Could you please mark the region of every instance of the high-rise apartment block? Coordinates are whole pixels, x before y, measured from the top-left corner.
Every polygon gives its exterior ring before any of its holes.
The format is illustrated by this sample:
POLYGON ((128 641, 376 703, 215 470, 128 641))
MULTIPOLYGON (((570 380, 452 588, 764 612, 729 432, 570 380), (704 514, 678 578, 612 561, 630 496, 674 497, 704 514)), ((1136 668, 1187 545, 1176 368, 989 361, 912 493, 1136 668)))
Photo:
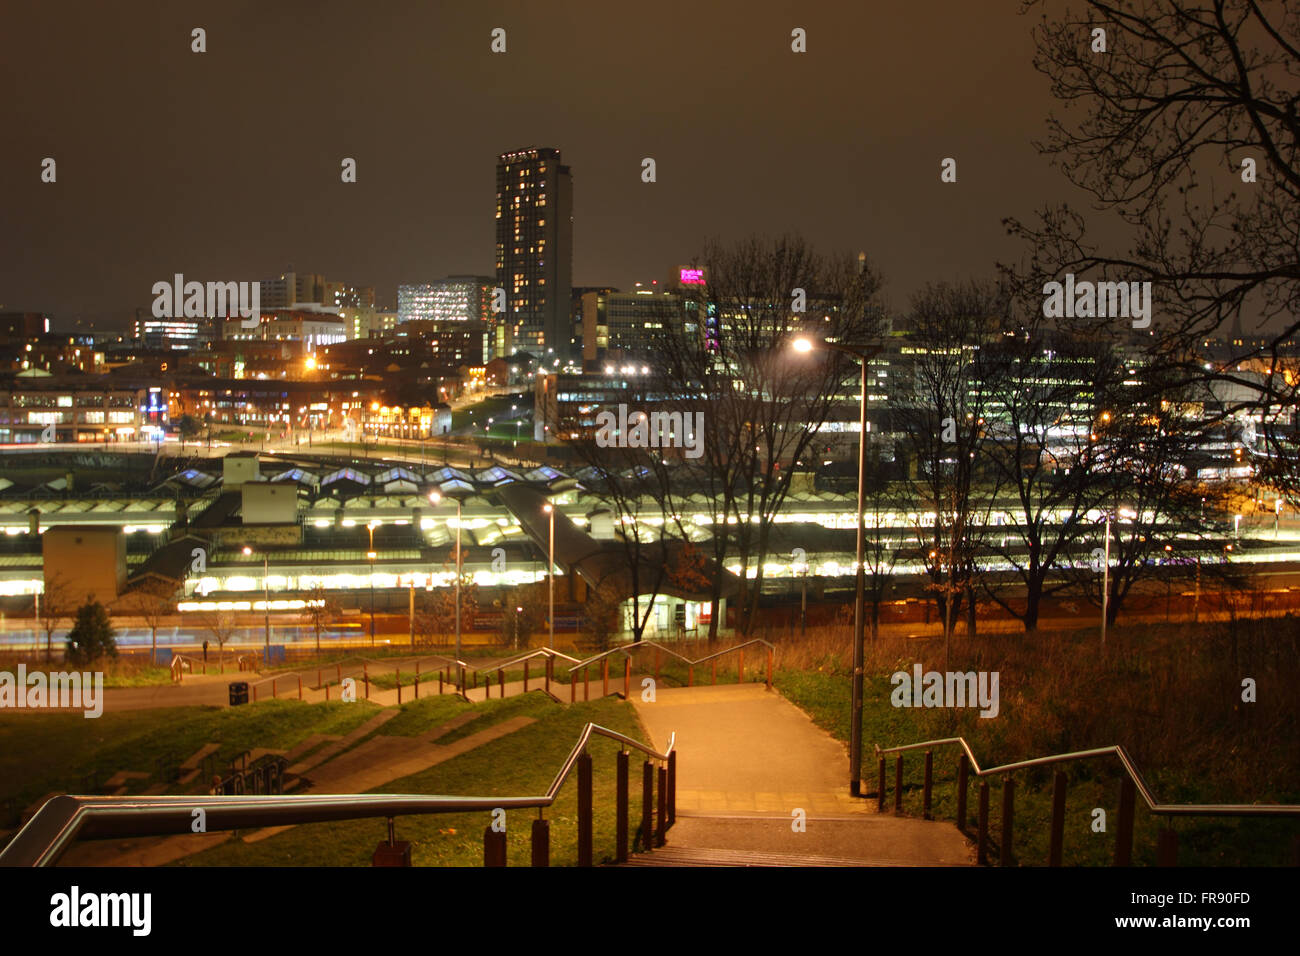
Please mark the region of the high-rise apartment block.
POLYGON ((531 148, 500 154, 497 166, 496 234, 496 284, 506 291, 506 313, 495 317, 504 328, 499 338, 512 340, 511 351, 530 351, 544 357, 548 351, 568 353, 571 336, 570 309, 573 240, 571 176, 569 166, 561 165, 559 149, 531 148))

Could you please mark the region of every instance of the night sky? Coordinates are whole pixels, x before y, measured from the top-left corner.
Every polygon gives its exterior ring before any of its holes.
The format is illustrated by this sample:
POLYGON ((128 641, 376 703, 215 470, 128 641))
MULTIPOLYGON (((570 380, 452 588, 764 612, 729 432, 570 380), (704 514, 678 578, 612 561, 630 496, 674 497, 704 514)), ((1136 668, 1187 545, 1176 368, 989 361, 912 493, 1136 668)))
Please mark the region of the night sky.
POLYGON ((1028 216, 1042 202, 1081 199, 1034 149, 1052 105, 1046 79, 1031 68, 1033 17, 1017 16, 1018 2, 945 0, 927 3, 669 2, 638 4, 595 2, 174 2, 165 3, 5 3, 0 12, 5 51, 0 67, 0 309, 52 312, 58 326, 118 320, 152 301, 150 286, 179 272, 199 281, 267 278, 290 267, 375 288, 380 305, 394 306, 397 285, 461 273, 493 274, 495 155, 522 146, 558 146, 574 175, 574 284, 619 286, 661 277, 699 251, 705 238, 797 230, 823 250, 867 251, 885 275, 888 300, 898 309, 924 280, 992 274, 994 260, 1020 257, 999 221, 1006 215, 1028 216), (940 159, 958 160, 957 184, 940 183, 940 159), (490 30, 506 28, 508 53, 490 53, 490 30), (56 158, 58 183, 40 183, 41 159, 56 158), (340 161, 357 159, 358 183, 340 183, 340 161), (640 182, 642 157, 657 160, 658 183, 640 182), (205 27, 208 53, 192 54, 190 30, 205 27), (792 28, 807 30, 808 53, 790 52, 792 28))

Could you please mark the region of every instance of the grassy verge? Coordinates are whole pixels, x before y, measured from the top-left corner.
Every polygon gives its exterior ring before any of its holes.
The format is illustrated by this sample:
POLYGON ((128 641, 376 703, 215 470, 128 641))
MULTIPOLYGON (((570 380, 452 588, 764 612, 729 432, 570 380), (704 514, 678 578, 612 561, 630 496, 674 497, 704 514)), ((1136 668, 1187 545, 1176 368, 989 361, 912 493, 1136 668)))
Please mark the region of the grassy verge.
MULTIPOLYGON (((19 811, 50 791, 85 793, 87 783, 97 786, 119 771, 155 772, 159 762, 168 770, 176 767, 209 742, 218 743, 217 761, 220 766, 244 751, 259 747, 288 750, 311 734, 347 734, 377 711, 369 704, 350 705, 337 702, 312 704, 270 699, 253 706, 233 708, 188 708, 106 712, 99 719, 87 720, 80 714, 49 713, 0 716, 0 799, 12 812, 19 811)), ((138 792, 155 780, 132 781, 132 789, 138 792)))
MULTIPOLYGON (((1133 755, 1157 799, 1167 803, 1298 803, 1300 795, 1294 751, 1295 698, 1276 697, 1253 710, 1240 704, 1238 674, 1244 662, 1260 683, 1280 690, 1293 665, 1289 651, 1292 635, 1277 623, 1255 630, 1237 625, 1231 651, 1217 646, 1221 633, 1208 628, 1195 635, 1141 629, 1118 634, 1108 660, 1091 647, 1044 635, 1037 646, 1010 638, 954 649, 953 669, 992 669, 1001 671, 1000 716, 981 720, 974 711, 894 707, 889 675, 920 660, 927 669, 942 669, 942 650, 883 640, 868 652, 863 721, 863 788, 876 794, 879 765, 873 749, 963 735, 983 766, 1120 743, 1133 755)), ((1122 769, 1115 758, 1100 758, 1015 773, 1012 860, 1023 865, 1047 864, 1054 772, 1066 772, 1065 864, 1108 865, 1114 858, 1122 769)), ((1292 819, 1210 818, 1177 819, 1180 865, 1278 865, 1286 862, 1300 823, 1292 819)), ((849 740, 851 679, 841 643, 834 653, 783 646, 774 680, 781 692, 839 740, 849 740)), ((937 820, 955 820, 957 747, 934 749, 932 812, 937 820)), ((1151 816, 1139 796, 1134 829, 1134 862, 1155 863, 1158 831, 1168 821, 1151 816)), ((903 755, 903 813, 922 815, 924 753, 903 755)), ((995 856, 1000 841, 1004 779, 985 778, 989 785, 990 844, 995 856)), ((980 782, 972 773, 967 804, 968 832, 974 835, 980 782)), ((894 807, 895 756, 886 757, 886 809, 894 807)))
MULTIPOLYGON (((536 718, 536 723, 427 770, 393 782, 372 792, 518 796, 544 793, 588 720, 638 739, 643 737, 632 706, 614 699, 563 707, 538 694, 472 705, 481 715, 477 721, 439 740, 443 743, 520 713, 536 718)), ((237 838, 182 861, 186 865, 365 866, 386 831, 384 821, 375 819, 300 826, 250 845, 237 838)), ((488 813, 403 816, 396 824, 397 839, 412 842, 413 863, 428 866, 482 866, 484 829, 492 820, 488 813)), ((597 862, 613 856, 615 828, 615 743, 599 737, 593 741, 594 853, 597 862)), ((576 775, 566 783, 553 807, 544 814, 551 824, 551 861, 554 866, 576 864, 576 775)), ((530 827, 537 813, 516 811, 507 816, 508 864, 527 865, 530 858, 530 827)), ((392 720, 385 730, 404 718, 392 720)))

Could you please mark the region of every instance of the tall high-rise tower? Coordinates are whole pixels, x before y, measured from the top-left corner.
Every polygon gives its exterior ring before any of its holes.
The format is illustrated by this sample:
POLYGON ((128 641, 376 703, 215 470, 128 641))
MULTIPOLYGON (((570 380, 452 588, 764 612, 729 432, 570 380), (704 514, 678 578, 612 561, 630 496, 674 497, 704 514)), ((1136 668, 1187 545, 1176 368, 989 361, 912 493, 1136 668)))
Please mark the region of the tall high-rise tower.
POLYGON ((530 351, 545 359, 552 349, 551 359, 567 355, 571 337, 569 316, 572 268, 572 186, 569 166, 560 165, 560 150, 548 148, 528 148, 500 154, 497 165, 496 242, 497 284, 506 291, 507 313, 497 319, 510 327, 514 351, 530 351))

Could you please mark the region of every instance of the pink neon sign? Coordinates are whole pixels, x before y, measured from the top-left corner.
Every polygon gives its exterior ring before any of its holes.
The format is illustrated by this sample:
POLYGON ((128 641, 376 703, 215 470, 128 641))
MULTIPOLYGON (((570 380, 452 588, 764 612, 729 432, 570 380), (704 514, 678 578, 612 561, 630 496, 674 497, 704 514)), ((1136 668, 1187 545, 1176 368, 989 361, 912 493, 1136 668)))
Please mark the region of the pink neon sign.
POLYGON ((681 284, 704 284, 703 269, 694 269, 680 268, 679 275, 681 284))

